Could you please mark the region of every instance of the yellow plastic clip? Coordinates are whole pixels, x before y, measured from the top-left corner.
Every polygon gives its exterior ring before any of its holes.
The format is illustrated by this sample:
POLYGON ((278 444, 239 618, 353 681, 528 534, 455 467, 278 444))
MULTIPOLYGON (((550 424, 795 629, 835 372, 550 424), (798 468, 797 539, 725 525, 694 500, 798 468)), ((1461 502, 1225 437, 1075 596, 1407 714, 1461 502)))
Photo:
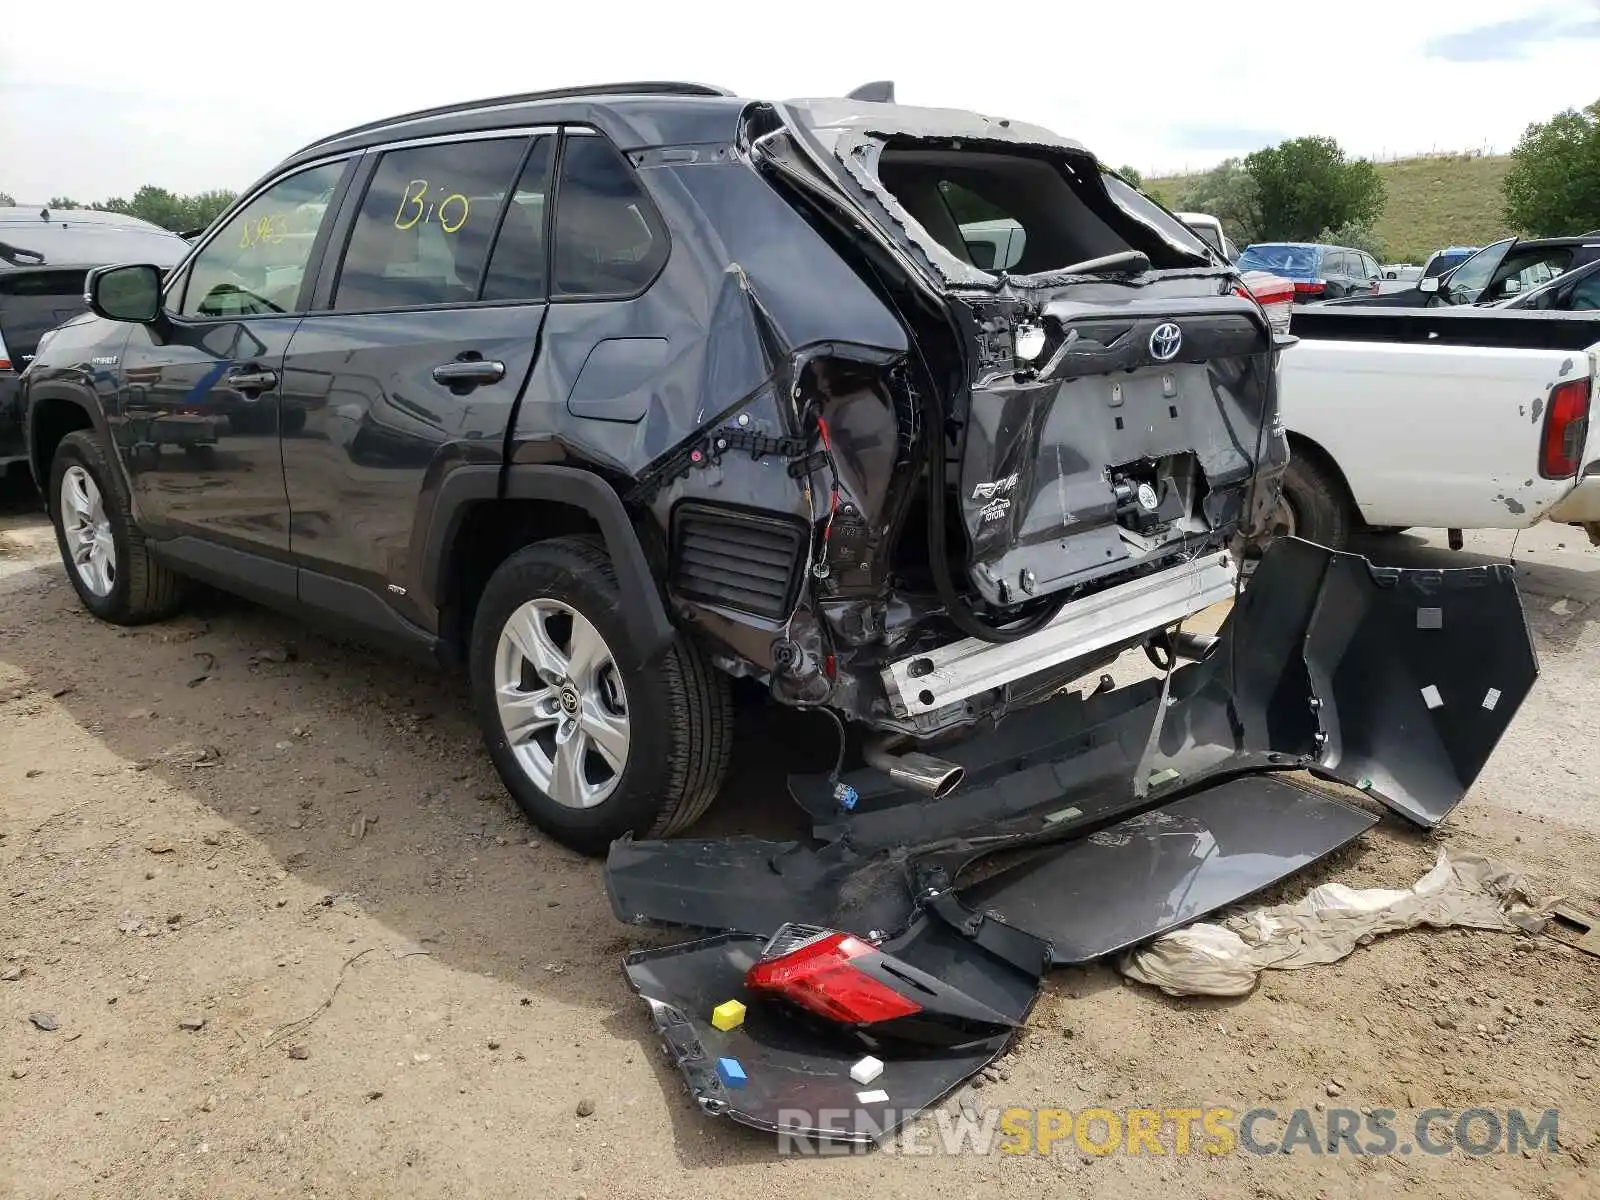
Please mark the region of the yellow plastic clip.
POLYGON ((717 1029, 725 1032, 736 1028, 743 1023, 746 1013, 746 1005, 736 1000, 729 1000, 713 1008, 711 1023, 717 1029))

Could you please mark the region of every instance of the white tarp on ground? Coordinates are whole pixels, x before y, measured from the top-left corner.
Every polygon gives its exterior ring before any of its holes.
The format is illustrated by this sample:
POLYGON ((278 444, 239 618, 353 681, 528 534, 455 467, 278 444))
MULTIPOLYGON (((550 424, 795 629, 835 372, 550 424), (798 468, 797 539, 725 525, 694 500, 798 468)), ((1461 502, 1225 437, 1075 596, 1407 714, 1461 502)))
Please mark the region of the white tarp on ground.
POLYGON ((1291 970, 1342 960, 1359 946, 1381 935, 1419 927, 1465 927, 1504 932, 1536 932, 1544 926, 1543 907, 1519 873, 1501 863, 1470 852, 1451 856, 1441 849, 1436 865, 1408 890, 1354 889, 1338 883, 1320 884, 1299 901, 1245 911, 1216 924, 1197 923, 1161 936, 1123 955, 1118 966, 1126 976, 1176 995, 1243 995, 1252 990, 1261 971, 1270 968, 1291 970))

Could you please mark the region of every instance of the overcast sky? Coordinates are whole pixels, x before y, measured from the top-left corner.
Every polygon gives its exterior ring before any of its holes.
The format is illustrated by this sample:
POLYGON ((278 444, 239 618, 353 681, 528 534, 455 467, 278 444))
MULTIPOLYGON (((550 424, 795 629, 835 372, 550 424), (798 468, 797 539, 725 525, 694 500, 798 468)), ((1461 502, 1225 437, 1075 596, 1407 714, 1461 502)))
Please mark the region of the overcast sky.
POLYGON ((128 194, 147 181, 184 192, 246 186, 297 146, 350 124, 432 104, 579 83, 632 79, 683 79, 714 83, 762 99, 839 94, 869 79, 892 78, 901 102, 966 108, 1038 122, 1082 141, 1104 159, 1146 171, 1202 167, 1293 135, 1331 134, 1351 153, 1388 156, 1432 149, 1511 148, 1527 123, 1600 98, 1600 0, 1344 0, 1336 5, 1285 0, 952 6, 944 9, 883 0, 771 4, 748 0, 681 5, 617 0, 506 2, 499 0, 290 0, 168 9, 118 0, 75 0, 66 6, 28 5, 24 36, 0 38, 0 189, 28 203, 63 194, 84 201, 128 194))

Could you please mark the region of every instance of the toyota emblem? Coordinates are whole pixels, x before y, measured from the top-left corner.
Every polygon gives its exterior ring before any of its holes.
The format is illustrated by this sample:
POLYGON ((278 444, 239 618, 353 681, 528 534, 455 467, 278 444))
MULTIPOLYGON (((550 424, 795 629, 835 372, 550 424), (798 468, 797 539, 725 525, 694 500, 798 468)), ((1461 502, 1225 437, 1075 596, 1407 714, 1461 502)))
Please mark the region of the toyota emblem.
POLYGON ((1150 336, 1149 349, 1152 356, 1156 361, 1163 362, 1169 361, 1177 355, 1182 345, 1182 334, 1178 324, 1168 322, 1157 326, 1150 336))

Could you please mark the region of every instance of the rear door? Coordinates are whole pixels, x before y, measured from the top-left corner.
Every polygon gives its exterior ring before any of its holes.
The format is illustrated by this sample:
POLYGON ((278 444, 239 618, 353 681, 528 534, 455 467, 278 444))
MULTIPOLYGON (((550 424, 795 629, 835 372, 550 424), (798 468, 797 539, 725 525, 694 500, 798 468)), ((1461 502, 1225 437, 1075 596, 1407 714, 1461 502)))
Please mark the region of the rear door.
POLYGON ((285 428, 282 451, 291 517, 291 548, 301 568, 301 599, 320 605, 353 585, 378 595, 414 623, 430 626, 431 615, 414 611, 407 596, 414 586, 413 533, 430 474, 449 456, 498 462, 512 409, 533 365, 546 305, 545 197, 556 140, 553 129, 398 144, 368 152, 341 241, 320 276, 314 309, 294 334, 285 361, 285 428))
POLYGON ((120 385, 104 409, 145 521, 169 536, 199 533, 205 540, 282 558, 288 550, 288 507, 278 443, 282 358, 309 296, 308 266, 316 260, 327 231, 326 212, 350 168, 349 158, 303 168, 271 184, 237 211, 166 284, 163 320, 133 329, 120 363, 120 385))

